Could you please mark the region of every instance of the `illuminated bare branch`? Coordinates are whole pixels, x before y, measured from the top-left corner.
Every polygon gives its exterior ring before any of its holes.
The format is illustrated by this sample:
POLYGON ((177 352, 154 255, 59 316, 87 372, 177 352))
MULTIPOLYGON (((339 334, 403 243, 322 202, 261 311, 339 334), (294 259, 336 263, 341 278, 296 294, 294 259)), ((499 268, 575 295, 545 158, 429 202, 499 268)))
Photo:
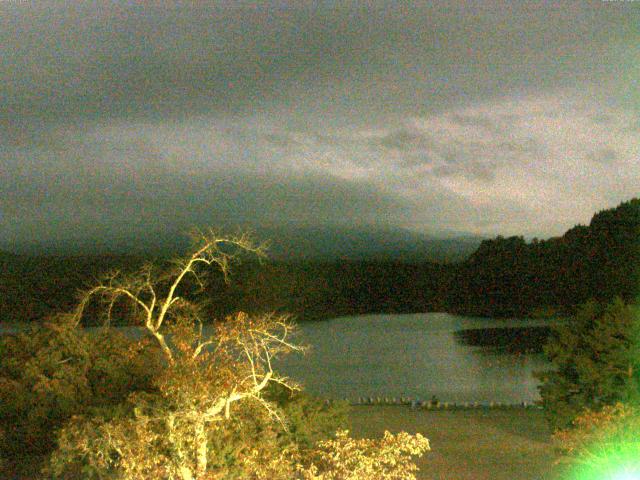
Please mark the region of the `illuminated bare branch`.
POLYGON ((299 388, 286 377, 280 376, 274 371, 272 361, 276 355, 303 350, 289 340, 293 327, 288 318, 272 315, 253 317, 243 313, 213 325, 213 335, 205 336, 203 332, 202 303, 191 300, 184 281, 191 276, 199 290, 204 286, 204 270, 214 266, 227 280, 231 264, 243 253, 264 256, 264 246, 255 246, 247 234, 234 237, 223 237, 210 230, 194 233, 194 248, 188 256, 175 260, 167 270, 159 271, 147 263, 135 274, 112 273, 82 295, 75 313, 75 322, 80 322, 90 304, 95 300, 104 302, 107 322, 111 321, 115 306, 123 302, 134 308, 127 313, 131 322, 137 322, 156 341, 166 360, 166 370, 159 373, 158 388, 172 407, 140 418, 136 428, 144 429, 150 421, 162 423, 169 432, 167 437, 177 455, 175 461, 179 464, 177 478, 201 478, 207 470, 207 425, 231 418, 236 402, 252 401, 262 406, 271 417, 283 423, 277 408, 263 397, 269 383, 276 383, 293 390, 299 388), (197 445, 195 458, 183 451, 185 439, 197 445))

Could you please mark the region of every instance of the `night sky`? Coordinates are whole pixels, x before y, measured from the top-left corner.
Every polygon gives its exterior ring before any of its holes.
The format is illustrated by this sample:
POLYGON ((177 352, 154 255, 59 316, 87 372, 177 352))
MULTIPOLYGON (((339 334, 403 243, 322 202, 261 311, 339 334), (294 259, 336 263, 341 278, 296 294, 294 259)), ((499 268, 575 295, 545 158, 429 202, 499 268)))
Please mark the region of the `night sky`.
POLYGON ((402 228, 433 234, 456 232, 549 237, 590 219, 593 213, 638 195, 640 187, 640 1, 548 2, 299 2, 191 2, 170 8, 109 2, 1 2, 0 15, 0 246, 90 238, 110 238, 176 231, 198 223, 224 227, 331 226, 370 228, 402 228))

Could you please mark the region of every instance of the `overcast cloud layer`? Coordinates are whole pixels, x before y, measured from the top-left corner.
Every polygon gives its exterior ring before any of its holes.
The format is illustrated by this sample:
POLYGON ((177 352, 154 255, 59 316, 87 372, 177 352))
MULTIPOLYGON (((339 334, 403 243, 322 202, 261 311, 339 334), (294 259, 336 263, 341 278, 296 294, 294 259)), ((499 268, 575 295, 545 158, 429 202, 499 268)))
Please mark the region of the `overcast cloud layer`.
POLYGON ((256 9, 236 1, 160 8, 103 2, 102 7, 48 3, 4 2, 0 8, 0 242, 9 246, 26 241, 105 236, 114 237, 184 228, 198 222, 230 226, 325 225, 403 227, 427 233, 458 232, 549 237, 588 220, 594 212, 639 195, 640 176, 640 2, 483 3, 349 2, 290 2, 264 2, 256 9))

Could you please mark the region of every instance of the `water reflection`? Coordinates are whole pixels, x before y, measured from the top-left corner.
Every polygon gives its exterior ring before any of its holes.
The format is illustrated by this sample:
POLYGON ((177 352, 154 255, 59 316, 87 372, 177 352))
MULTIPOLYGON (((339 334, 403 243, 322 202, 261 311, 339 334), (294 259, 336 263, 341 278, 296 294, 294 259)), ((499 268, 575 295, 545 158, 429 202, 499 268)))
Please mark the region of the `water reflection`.
POLYGON ((280 369, 305 385, 306 389, 316 394, 333 398, 386 397, 409 397, 426 400, 435 395, 440 401, 455 402, 503 402, 508 403, 531 402, 540 399, 532 373, 549 367, 541 353, 517 353, 463 344, 455 334, 458 330, 512 325, 517 326, 541 325, 542 321, 522 320, 512 321, 465 317, 439 313, 406 315, 371 315, 340 318, 322 322, 301 324, 298 342, 309 344, 312 350, 304 356, 291 356, 279 362, 280 369))
MULTIPOLYGON (((497 402, 510 403, 531 402, 540 399, 532 372, 550 368, 541 353, 521 353, 465 344, 457 333, 461 330, 516 326, 537 326, 550 324, 539 320, 501 320, 458 316, 442 313, 426 313, 406 315, 366 315, 300 324, 297 343, 309 345, 311 350, 305 355, 292 355, 276 362, 277 369, 303 384, 308 391, 325 397, 357 399, 361 397, 410 397, 414 399, 427 400, 435 396, 442 402, 497 402)), ((21 331, 25 326, 0 324, 0 334, 21 331)), ((138 327, 127 327, 122 330, 134 338, 144 334, 138 327)))

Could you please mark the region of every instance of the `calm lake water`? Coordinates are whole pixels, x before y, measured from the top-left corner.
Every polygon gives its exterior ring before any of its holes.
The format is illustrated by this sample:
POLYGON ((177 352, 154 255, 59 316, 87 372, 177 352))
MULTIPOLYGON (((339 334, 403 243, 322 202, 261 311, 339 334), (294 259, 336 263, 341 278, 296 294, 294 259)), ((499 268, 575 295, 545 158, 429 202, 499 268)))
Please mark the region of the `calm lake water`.
POLYGON ((549 322, 529 320, 503 320, 465 317, 441 313, 426 313, 402 315, 367 315, 341 318, 311 323, 303 323, 300 327, 298 342, 311 346, 306 355, 292 355, 278 363, 280 370, 302 383, 308 391, 326 397, 356 400, 360 397, 409 397, 428 401, 434 394, 441 402, 532 402, 539 399, 538 384, 531 372, 550 368, 542 354, 516 354, 462 344, 454 333, 461 329, 549 325, 549 322))
MULTIPOLYGON (((540 398, 532 372, 550 368, 542 354, 529 353, 515 354, 461 343, 455 332, 462 329, 549 325, 549 321, 529 320, 503 320, 459 316, 443 313, 423 313, 398 315, 365 315, 302 323, 299 328, 297 342, 311 347, 305 355, 294 354, 276 362, 277 369, 304 385, 307 391, 327 398, 356 400, 361 397, 409 397, 413 399, 428 400, 434 395, 442 402, 498 402, 509 403, 532 402, 540 398)), ((0 334, 21 329, 14 325, 0 324, 0 334)))

